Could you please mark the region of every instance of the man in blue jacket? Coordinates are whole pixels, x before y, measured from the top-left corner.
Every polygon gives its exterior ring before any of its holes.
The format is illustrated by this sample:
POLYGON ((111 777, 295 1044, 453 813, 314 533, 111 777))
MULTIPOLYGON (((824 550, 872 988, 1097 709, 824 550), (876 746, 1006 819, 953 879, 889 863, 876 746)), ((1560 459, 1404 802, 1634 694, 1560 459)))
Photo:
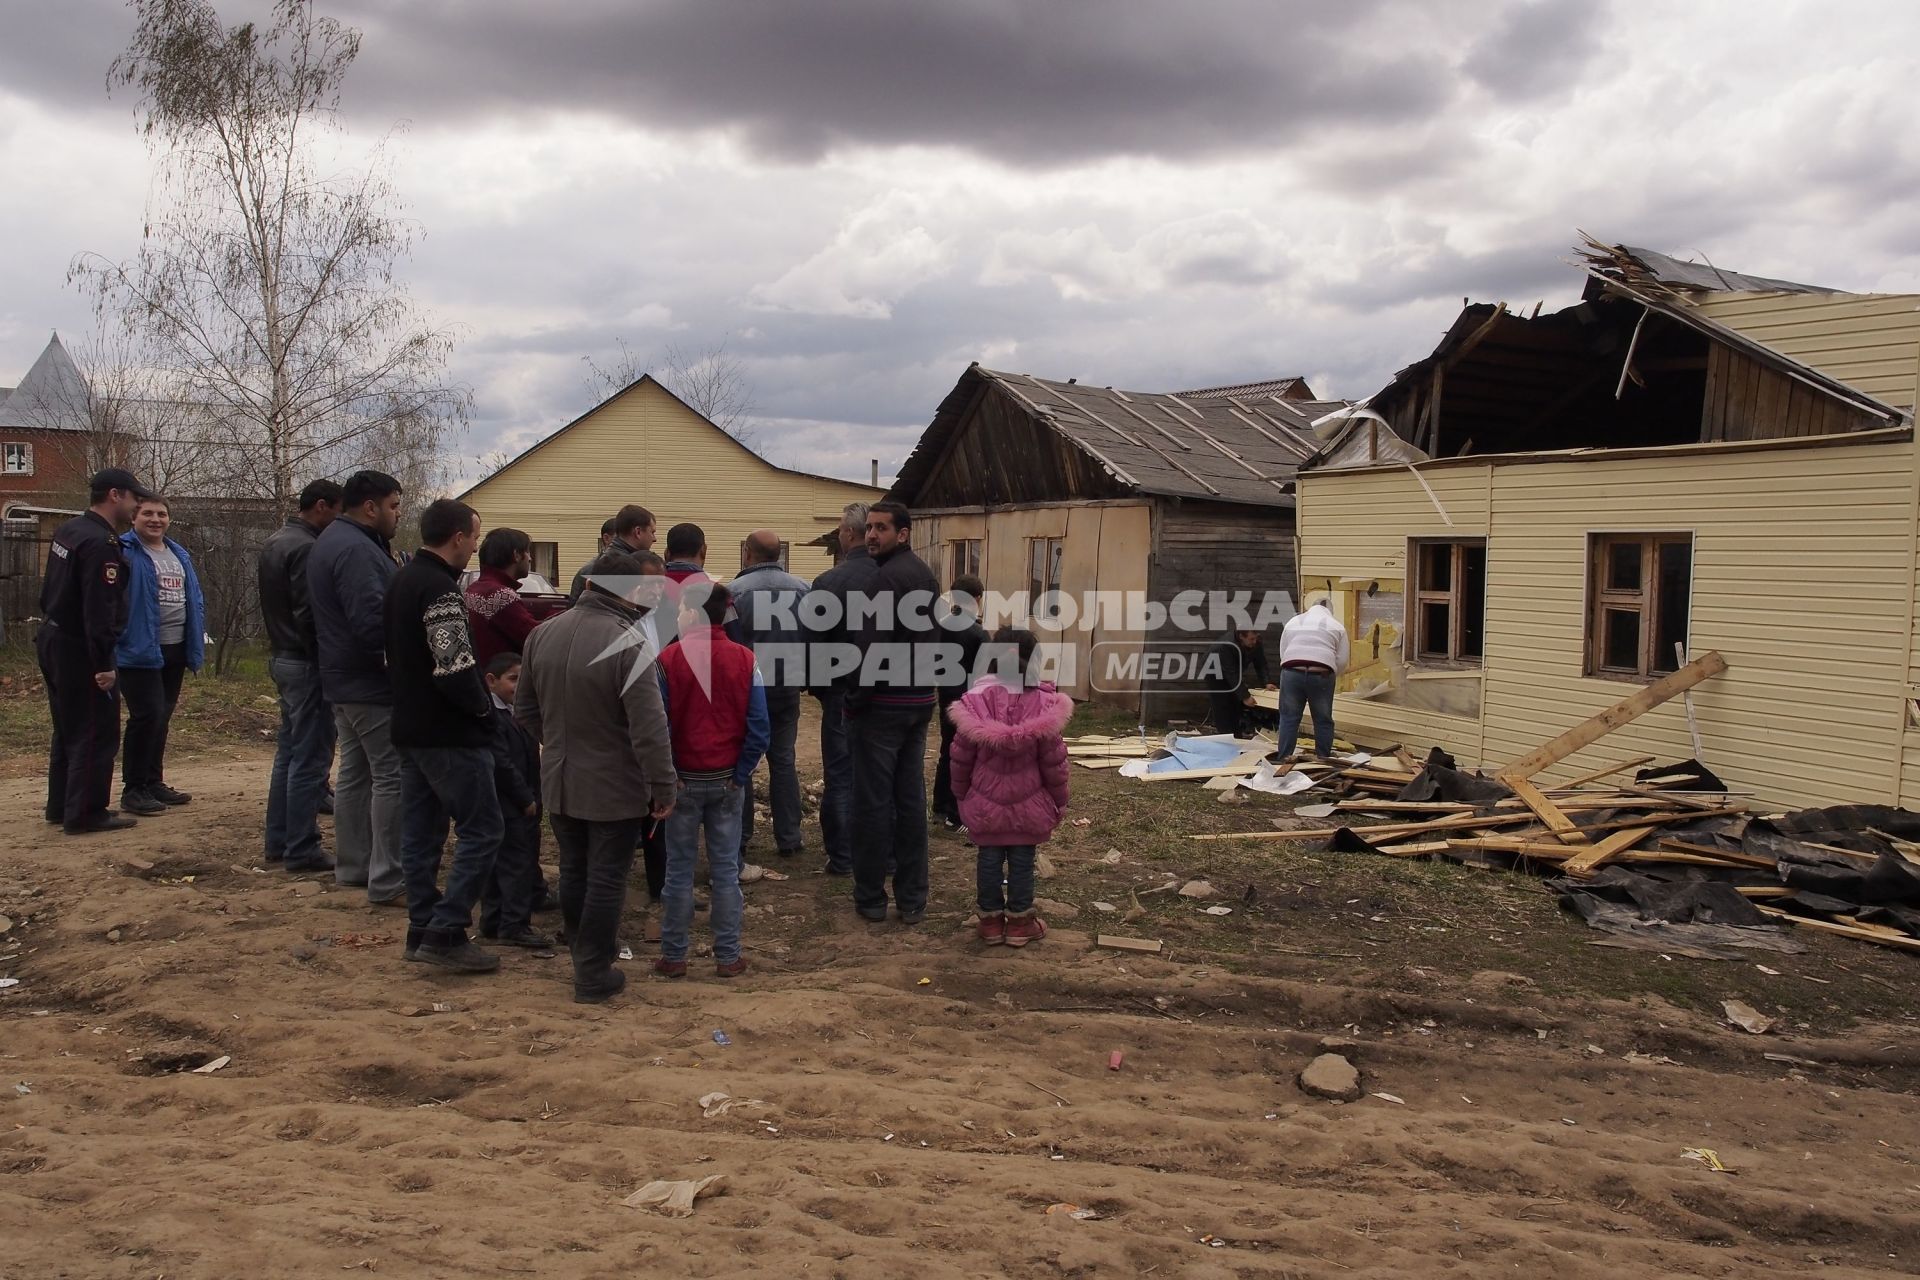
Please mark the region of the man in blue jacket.
MULTIPOLYGON (((755 652, 765 684, 771 735, 766 754, 776 851, 781 858, 790 858, 802 852, 801 791, 795 758, 801 698, 807 684, 805 634, 800 621, 801 603, 810 585, 780 566, 783 544, 776 531, 761 529, 749 534, 744 547, 745 566, 730 586, 743 643, 755 652)), ((754 828, 751 780, 743 789, 742 858, 754 828)))
POLYGON ((155 495, 139 501, 131 530, 121 535, 122 555, 128 567, 128 620, 114 653, 118 680, 127 708, 122 767, 123 781, 122 810, 141 816, 153 816, 190 801, 191 796, 164 783, 164 757, 170 720, 177 704, 185 671, 199 672, 204 661, 205 609, 202 591, 188 550, 167 536, 171 511, 165 498, 155 495))
POLYGON ((336 883, 366 887, 370 902, 403 905, 405 885, 400 858, 401 814, 401 762, 391 737, 393 698, 386 662, 385 598, 398 569, 390 545, 400 520, 402 487, 394 477, 371 470, 354 473, 344 484, 341 515, 320 534, 307 560, 307 581, 316 634, 322 695, 333 707, 340 755, 335 804, 336 883))

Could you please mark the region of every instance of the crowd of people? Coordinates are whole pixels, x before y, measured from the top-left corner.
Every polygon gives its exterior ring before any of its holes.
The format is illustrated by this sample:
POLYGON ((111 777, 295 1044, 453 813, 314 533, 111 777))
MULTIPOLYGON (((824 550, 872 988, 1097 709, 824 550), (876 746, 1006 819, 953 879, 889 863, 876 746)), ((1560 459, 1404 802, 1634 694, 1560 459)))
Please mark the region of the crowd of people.
MULTIPOLYGON (((660 917, 658 975, 685 977, 697 909, 706 908, 717 976, 742 974, 743 883, 764 873, 746 861, 762 764, 776 855, 789 862, 807 850, 795 746, 805 697, 820 703, 820 870, 846 879, 859 917, 918 926, 927 916, 929 807, 924 774, 930 724, 940 722, 932 814, 976 844, 980 941, 1019 947, 1046 935, 1033 900, 1036 847, 1050 838, 1070 800, 1064 730, 1073 704, 1039 675, 1038 642, 1030 631, 981 627, 982 583, 964 576, 945 595, 912 546, 912 513, 894 501, 845 508, 837 564, 810 583, 785 571, 778 532, 753 531, 730 585, 712 579, 700 526, 672 525, 660 555, 653 513, 629 504, 604 523, 599 553, 574 577, 568 609, 538 617, 518 590, 533 565, 529 535, 508 527, 482 531, 481 514, 456 499, 433 500, 418 515, 418 550, 396 551, 406 494, 396 478, 371 470, 306 485, 294 515, 259 548, 257 585, 281 716, 264 822, 264 858, 294 873, 323 872, 408 915, 404 960, 470 973, 493 972, 500 946, 570 949, 576 1001, 599 1003, 620 992, 624 909, 635 862, 660 917), (543 818, 558 847, 558 892, 546 884, 538 861, 543 818), (543 932, 535 917, 558 909, 561 938, 543 932), (333 853, 324 848, 318 816, 332 807, 333 853)), ((56 531, 46 573, 38 651, 55 720, 46 817, 73 833, 117 829, 190 802, 163 779, 167 728, 185 673, 203 662, 204 606, 190 555, 168 536, 169 506, 124 469, 94 476, 89 510, 56 531), (128 703, 121 805, 108 805, 122 698, 128 703)), ((1331 679, 1346 663, 1346 634, 1323 606, 1289 623, 1282 647, 1281 732, 1289 740, 1310 704, 1319 754, 1331 751, 1331 679)), ((1235 686, 1216 701, 1217 729, 1241 731, 1266 672, 1257 636, 1233 635, 1235 686)))

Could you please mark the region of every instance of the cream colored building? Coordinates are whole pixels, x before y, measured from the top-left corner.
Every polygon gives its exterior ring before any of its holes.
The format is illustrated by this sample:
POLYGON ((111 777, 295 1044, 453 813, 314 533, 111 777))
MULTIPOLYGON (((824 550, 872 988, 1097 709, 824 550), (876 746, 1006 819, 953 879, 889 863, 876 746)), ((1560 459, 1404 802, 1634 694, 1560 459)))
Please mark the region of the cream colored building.
POLYGON ((1853 302, 1772 302, 1772 316, 1793 313, 1797 359, 1755 340, 1758 310, 1734 330, 1686 297, 1599 274, 1580 308, 1528 320, 1475 310, 1429 359, 1409 368, 1373 401, 1389 424, 1414 420, 1432 453, 1367 450, 1364 431, 1388 432, 1379 421, 1356 422, 1299 473, 1300 586, 1330 588, 1354 633, 1354 665, 1335 702, 1340 731, 1366 744, 1445 748, 1464 765, 1499 768, 1704 651, 1719 651, 1729 668, 1545 772, 1558 781, 1642 754, 1670 762, 1698 756, 1733 789, 1781 806, 1920 802, 1920 628, 1916 628, 1916 566, 1920 564, 1920 473, 1911 410, 1920 344, 1903 311, 1853 302), (1851 354, 1844 334, 1905 333, 1851 354), (1840 380, 1839 373, 1868 369, 1876 395, 1840 380))
POLYGON ((876 501, 883 492, 875 487, 775 466, 743 446, 648 375, 533 446, 459 497, 479 511, 485 528, 508 526, 525 530, 535 544, 535 569, 564 590, 575 571, 596 555, 601 524, 626 503, 640 503, 655 515, 661 552, 668 527, 685 521, 700 525, 707 536, 709 572, 724 581, 739 571, 741 543, 752 530, 771 527, 787 542, 789 570, 808 580, 832 565, 831 555, 814 541, 837 526, 847 503, 876 501))

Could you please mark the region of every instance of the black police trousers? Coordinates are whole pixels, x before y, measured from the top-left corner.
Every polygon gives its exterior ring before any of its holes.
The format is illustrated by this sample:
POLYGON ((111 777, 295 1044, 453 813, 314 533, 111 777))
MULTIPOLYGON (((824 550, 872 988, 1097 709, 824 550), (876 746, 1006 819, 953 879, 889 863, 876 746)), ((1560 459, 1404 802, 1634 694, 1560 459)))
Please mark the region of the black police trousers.
POLYGON ((73 826, 102 816, 109 807, 114 763, 120 741, 120 701, 118 688, 103 691, 97 687, 86 644, 66 639, 50 626, 43 626, 36 638, 36 650, 51 709, 53 731, 48 770, 47 820, 73 826))

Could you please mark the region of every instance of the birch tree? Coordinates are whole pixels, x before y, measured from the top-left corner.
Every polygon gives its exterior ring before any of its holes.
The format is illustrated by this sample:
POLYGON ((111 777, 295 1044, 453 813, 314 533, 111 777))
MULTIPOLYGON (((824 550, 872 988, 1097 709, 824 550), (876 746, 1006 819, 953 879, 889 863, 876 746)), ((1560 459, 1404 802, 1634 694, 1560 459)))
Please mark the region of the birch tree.
POLYGON ((135 33, 109 72, 107 88, 137 93, 139 126, 155 158, 156 170, 142 245, 129 262, 82 254, 70 272, 171 377, 178 395, 205 408, 196 425, 209 448, 239 463, 238 496, 269 499, 284 512, 307 479, 363 466, 419 476, 465 419, 469 396, 445 378, 452 337, 420 315, 398 274, 416 233, 399 216, 382 146, 357 164, 337 118, 341 89, 360 47, 360 33, 313 12, 312 0, 276 0, 270 26, 224 26, 209 0, 132 0, 135 33))

